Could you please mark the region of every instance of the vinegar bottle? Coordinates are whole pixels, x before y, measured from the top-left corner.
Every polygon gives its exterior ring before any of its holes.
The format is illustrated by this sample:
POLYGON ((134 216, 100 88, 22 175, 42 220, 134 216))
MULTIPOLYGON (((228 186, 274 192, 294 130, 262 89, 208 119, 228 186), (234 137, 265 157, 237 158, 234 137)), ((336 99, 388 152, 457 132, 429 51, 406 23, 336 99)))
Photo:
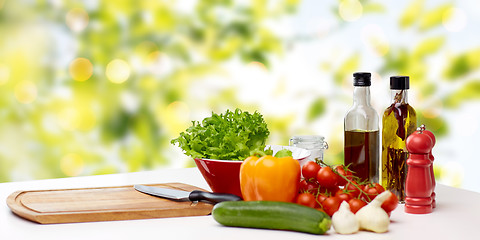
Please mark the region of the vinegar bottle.
POLYGON ((350 168, 360 179, 378 183, 379 179, 379 129, 378 116, 376 112, 370 104, 370 96, 371 74, 364 72, 358 72, 353 74, 354 78, 353 106, 347 113, 344 120, 344 164, 350 168))
POLYGON ((390 78, 391 100, 391 105, 384 111, 382 122, 382 165, 381 184, 385 189, 389 190, 396 195, 402 204, 405 198, 405 185, 407 174, 407 165, 406 161, 408 157, 408 153, 406 147, 406 140, 409 135, 415 131, 416 127, 416 112, 408 103, 409 76, 393 76, 390 78))

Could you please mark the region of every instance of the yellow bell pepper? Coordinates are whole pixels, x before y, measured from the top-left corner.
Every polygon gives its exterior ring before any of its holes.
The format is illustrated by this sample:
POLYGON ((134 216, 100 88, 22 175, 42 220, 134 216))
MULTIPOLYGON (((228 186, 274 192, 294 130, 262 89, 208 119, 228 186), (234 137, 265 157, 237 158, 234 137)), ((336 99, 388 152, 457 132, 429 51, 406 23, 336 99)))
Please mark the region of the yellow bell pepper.
POLYGON ((242 164, 240 170, 240 185, 244 201, 254 201, 259 200, 274 201, 293 202, 298 192, 298 188, 301 174, 300 166, 299 162, 291 157, 279 157, 279 158, 269 155, 267 155, 259 158, 255 156, 248 157, 242 164))

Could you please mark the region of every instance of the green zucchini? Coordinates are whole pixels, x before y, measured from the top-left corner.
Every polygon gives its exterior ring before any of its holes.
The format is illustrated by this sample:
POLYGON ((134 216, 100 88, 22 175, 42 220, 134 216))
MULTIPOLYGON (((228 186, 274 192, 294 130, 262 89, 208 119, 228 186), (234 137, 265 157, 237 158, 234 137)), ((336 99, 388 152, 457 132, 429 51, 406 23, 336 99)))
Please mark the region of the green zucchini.
POLYGON ((218 203, 214 207, 212 213, 213 218, 219 223, 226 226, 256 228, 287 230, 317 234, 323 234, 330 229, 331 223, 331 218, 325 213, 312 208, 293 203, 268 201, 226 201, 218 203))

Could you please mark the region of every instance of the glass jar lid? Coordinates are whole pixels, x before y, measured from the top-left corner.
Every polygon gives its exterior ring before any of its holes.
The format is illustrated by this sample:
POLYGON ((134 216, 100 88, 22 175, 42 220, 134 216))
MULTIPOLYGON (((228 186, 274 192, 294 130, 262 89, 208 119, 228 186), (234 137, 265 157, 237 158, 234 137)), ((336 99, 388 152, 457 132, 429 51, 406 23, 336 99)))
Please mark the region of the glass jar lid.
POLYGON ((323 136, 317 135, 297 135, 299 136, 294 136, 290 139, 289 144, 290 146, 294 146, 303 148, 309 150, 316 149, 320 149, 325 150, 323 149, 328 149, 328 145, 323 136))

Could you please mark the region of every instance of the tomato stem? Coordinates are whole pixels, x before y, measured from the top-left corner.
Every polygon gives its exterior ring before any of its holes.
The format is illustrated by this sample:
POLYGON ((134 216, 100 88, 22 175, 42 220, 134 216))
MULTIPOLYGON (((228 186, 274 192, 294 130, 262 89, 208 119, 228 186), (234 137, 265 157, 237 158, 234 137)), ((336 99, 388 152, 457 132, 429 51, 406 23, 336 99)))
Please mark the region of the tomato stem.
MULTIPOLYGON (((317 159, 316 158, 317 163, 319 163, 323 165, 331 168, 333 172, 348 182, 347 183, 345 186, 346 186, 349 184, 351 184, 361 192, 361 194, 364 194, 370 203, 371 199, 372 200, 366 192, 358 186, 359 184, 360 183, 354 184, 354 181, 350 180, 350 179, 343 175, 338 173, 338 172, 335 168, 330 165, 326 164, 324 161, 317 159)), ((345 169, 346 167, 346 170, 351 171, 347 169, 349 168, 345 166, 344 166, 345 169)), ((353 177, 355 177, 354 175, 353 177)))

